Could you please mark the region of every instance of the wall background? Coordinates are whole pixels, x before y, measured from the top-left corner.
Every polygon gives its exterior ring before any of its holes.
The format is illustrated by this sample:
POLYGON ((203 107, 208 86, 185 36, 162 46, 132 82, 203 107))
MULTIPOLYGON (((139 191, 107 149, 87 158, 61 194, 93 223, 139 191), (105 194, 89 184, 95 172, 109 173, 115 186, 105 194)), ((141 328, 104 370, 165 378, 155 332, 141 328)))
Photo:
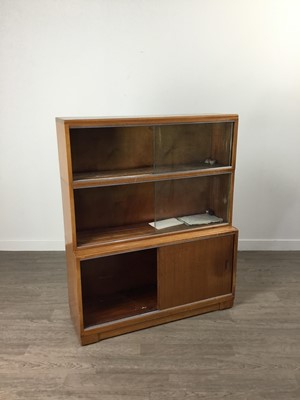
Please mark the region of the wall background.
POLYGON ((300 4, 299 0, 185 0, 0 0, 0 49, 1 53, 0 98, 0 249, 15 250, 61 250, 64 246, 63 222, 55 125, 55 116, 94 116, 214 113, 238 113, 240 118, 234 215, 234 224, 240 228, 240 249, 300 249, 300 26, 299 22, 300 4))

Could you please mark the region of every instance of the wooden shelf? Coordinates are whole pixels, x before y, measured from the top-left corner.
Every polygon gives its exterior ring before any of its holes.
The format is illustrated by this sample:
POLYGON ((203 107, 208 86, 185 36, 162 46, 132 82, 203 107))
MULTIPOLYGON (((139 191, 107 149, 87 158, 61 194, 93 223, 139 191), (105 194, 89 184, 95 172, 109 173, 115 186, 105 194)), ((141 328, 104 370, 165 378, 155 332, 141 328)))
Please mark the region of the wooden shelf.
POLYGON ((167 245, 200 239, 204 239, 208 237, 222 236, 230 234, 237 235, 237 229, 232 227, 227 223, 207 227, 173 231, 156 234, 139 236, 134 239, 112 242, 105 242, 107 243, 97 241, 91 242, 85 246, 81 246, 74 249, 74 253, 79 260, 85 260, 92 259, 99 256, 100 257, 123 253, 133 251, 137 251, 141 249, 149 249, 167 245))
POLYGON ((137 238, 142 237, 150 236, 154 234, 156 230, 147 223, 143 224, 128 226, 117 227, 104 229, 99 229, 77 232, 77 248, 92 247, 113 242, 133 240, 137 238))
POLYGON ((87 328, 97 325, 121 319, 156 310, 157 308, 157 294, 155 285, 148 285, 101 297, 96 300, 90 301, 83 305, 84 309, 84 327, 87 328))
POLYGON ((146 168, 126 169, 115 171, 94 171, 90 172, 74 173, 73 178, 73 188, 76 189, 87 187, 115 185, 119 184, 143 182, 151 180, 153 173, 153 168, 145 167, 146 168))
POLYGON ((149 167, 132 169, 128 169, 116 171, 96 171, 77 173, 73 173, 73 188, 76 189, 101 186, 108 186, 135 183, 139 183, 172 179, 177 179, 202 176, 219 174, 232 172, 233 168, 230 166, 224 166, 217 163, 214 167, 208 166, 204 163, 199 164, 181 165, 174 167, 167 166, 163 167, 158 167, 155 169, 149 167))
POLYGON ((207 225, 193 225, 189 226, 184 224, 173 227, 158 230, 146 223, 137 225, 109 228, 102 230, 94 230, 79 232, 77 234, 77 248, 78 250, 110 244, 110 243, 127 242, 134 241, 143 238, 161 237, 172 233, 189 231, 224 226, 228 224, 225 222, 220 222, 207 225))

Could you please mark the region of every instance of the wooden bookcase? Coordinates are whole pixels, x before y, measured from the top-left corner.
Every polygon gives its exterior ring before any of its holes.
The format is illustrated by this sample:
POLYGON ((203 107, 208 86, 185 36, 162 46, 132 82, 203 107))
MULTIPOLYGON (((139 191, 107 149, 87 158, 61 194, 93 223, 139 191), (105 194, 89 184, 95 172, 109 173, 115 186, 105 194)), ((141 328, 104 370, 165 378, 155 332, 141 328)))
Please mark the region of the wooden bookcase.
POLYGON ((82 344, 87 344, 120 334, 211 311, 232 307, 234 298, 238 230, 232 226, 232 211, 238 119, 238 115, 209 115, 130 118, 56 118, 64 216, 70 312, 77 332, 82 344))

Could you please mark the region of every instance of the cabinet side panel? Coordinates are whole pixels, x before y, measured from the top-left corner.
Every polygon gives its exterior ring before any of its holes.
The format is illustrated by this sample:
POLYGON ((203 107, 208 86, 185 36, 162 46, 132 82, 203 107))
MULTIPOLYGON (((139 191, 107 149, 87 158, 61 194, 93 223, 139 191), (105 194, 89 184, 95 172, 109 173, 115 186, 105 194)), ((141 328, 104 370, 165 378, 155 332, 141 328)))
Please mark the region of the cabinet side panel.
POLYGON ((80 268, 79 263, 73 254, 72 246, 69 243, 66 247, 67 270, 68 286, 68 291, 69 305, 71 317, 76 331, 80 338, 81 333, 83 329, 82 300, 81 299, 81 284, 79 268, 80 268))
POLYGON ((238 244, 238 237, 239 233, 237 230, 234 235, 233 254, 233 263, 232 282, 232 294, 235 295, 236 281, 237 260, 238 244))
POLYGON ((66 246, 70 244, 74 250, 76 246, 76 238, 74 210, 74 206, 73 191, 67 183, 61 179, 61 186, 62 198, 63 208, 64 222, 65 244, 66 246))
POLYGON ((56 124, 57 135, 58 151, 59 159, 60 171, 60 175, 62 179, 66 182, 69 182, 70 172, 70 168, 71 164, 68 159, 68 152, 67 145, 68 147, 67 138, 67 134, 66 129, 64 125, 61 121, 57 121, 56 124))
POLYGON ((69 130, 59 121, 57 121, 57 134, 58 148, 60 169, 62 198, 63 208, 64 221, 65 241, 66 245, 72 243, 74 248, 76 241, 76 234, 74 212, 74 198, 72 186, 72 175, 71 166, 69 136, 69 130))
MULTIPOLYGON (((238 121, 237 119, 234 123, 233 129, 232 150, 232 166, 235 172, 236 163, 237 140, 238 132, 238 121)), ((233 214, 233 209, 234 191, 235 177, 235 173, 234 171, 231 178, 230 192, 230 196, 229 213, 228 220, 230 224, 232 224, 233 214)))
POLYGON ((231 293, 232 284, 233 251, 234 235, 228 235, 219 237, 176 245, 163 247, 159 249, 158 267, 158 308, 163 309, 177 306, 231 293))
POLYGON ((74 209, 73 190, 71 186, 71 166, 69 142, 69 133, 68 131, 61 122, 57 121, 57 133, 59 156, 61 180, 62 201, 63 205, 64 225, 66 252, 67 269, 68 289, 69 304, 71 317, 77 333, 79 337, 83 328, 82 317, 81 287, 79 269, 79 265, 75 258, 73 250, 76 242, 75 229, 74 209))

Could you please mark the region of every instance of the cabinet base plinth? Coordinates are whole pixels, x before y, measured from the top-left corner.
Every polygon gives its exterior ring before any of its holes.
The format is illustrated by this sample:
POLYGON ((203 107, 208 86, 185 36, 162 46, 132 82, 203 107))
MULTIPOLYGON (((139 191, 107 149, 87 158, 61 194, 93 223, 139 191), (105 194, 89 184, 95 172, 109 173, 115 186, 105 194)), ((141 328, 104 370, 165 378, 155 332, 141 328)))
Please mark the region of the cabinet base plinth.
POLYGON ((234 299, 231 300, 227 301, 226 301, 222 303, 220 303, 220 307, 219 309, 221 310, 233 307, 234 301, 234 299))
POLYGON ((206 300, 191 304, 174 308, 169 310, 158 311, 134 318, 124 320, 116 323, 108 324, 105 327, 100 325, 92 329, 92 332, 85 331, 80 340, 82 345, 88 345, 105 339, 154 326, 167 323, 186 318, 195 316, 214 311, 222 310, 233 307, 234 297, 231 295, 225 295, 223 301, 213 302, 210 300, 206 300))

